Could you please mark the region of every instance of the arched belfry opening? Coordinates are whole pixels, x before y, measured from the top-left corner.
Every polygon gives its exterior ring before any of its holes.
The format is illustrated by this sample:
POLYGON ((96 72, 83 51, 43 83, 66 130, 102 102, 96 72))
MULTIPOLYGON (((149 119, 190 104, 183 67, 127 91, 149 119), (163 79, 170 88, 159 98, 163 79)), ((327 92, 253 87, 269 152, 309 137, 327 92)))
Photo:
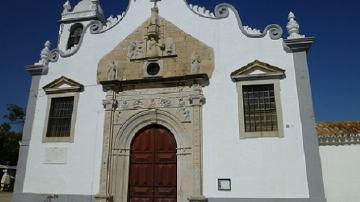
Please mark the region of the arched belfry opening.
POLYGON ((159 200, 171 202, 177 202, 177 144, 174 135, 169 130, 162 126, 158 125, 150 125, 140 130, 134 138, 131 145, 130 154, 129 184, 128 195, 128 202, 137 201, 159 201, 159 200))
POLYGON ((70 29, 70 33, 66 49, 70 49, 75 46, 79 44, 80 42, 84 27, 83 26, 81 23, 77 23, 73 25, 72 25, 70 29))

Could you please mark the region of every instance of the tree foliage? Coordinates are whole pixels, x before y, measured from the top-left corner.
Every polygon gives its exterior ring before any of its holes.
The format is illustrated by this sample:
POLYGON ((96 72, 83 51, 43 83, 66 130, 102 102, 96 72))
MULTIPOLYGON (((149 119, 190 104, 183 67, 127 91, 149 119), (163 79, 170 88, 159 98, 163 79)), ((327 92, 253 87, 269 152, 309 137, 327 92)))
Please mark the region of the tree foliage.
POLYGON ((17 164, 19 149, 19 142, 22 136, 20 132, 16 132, 12 131, 14 125, 19 125, 23 126, 25 118, 25 114, 23 108, 16 105, 11 104, 7 106, 7 113, 3 117, 3 122, 0 126, 0 164, 4 165, 8 164, 13 165, 17 164))
POLYGON ((25 119, 25 113, 23 108, 17 105, 12 104, 8 104, 7 107, 7 114, 6 114, 2 117, 7 120, 9 123, 14 124, 23 124, 25 119))

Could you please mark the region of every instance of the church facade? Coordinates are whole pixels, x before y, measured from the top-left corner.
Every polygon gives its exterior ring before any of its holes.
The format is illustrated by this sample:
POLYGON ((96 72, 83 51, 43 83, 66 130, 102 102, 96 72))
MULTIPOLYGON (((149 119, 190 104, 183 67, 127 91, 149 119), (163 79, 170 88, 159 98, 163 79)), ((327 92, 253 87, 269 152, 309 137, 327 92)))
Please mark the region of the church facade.
POLYGON ((81 0, 74 8, 66 1, 60 22, 59 41, 53 49, 48 41, 41 53, 40 61, 26 68, 32 75, 32 81, 13 201, 59 201, 170 202, 231 201, 256 202, 325 202, 324 185, 313 111, 307 60, 307 53, 315 39, 299 34, 299 26, 293 13, 289 13, 286 38, 280 25, 271 24, 262 31, 243 25, 237 10, 229 4, 219 4, 213 13, 201 7, 190 5, 184 0, 148 0, 130 1, 126 12, 116 17, 105 18, 99 0, 81 0))

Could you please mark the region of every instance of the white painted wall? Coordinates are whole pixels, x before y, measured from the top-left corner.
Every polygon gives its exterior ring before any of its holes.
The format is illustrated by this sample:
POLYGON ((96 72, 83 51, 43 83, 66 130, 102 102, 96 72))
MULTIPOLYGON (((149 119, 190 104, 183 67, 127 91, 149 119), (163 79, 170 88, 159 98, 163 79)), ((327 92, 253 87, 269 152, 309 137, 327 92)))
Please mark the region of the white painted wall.
MULTIPOLYGON (((238 27, 235 15, 231 11, 229 18, 220 20, 201 18, 190 11, 182 0, 172 1, 167 0, 159 3, 160 15, 173 23, 181 29, 214 48, 216 65, 215 71, 209 87, 204 90, 207 101, 203 111, 204 115, 203 131, 204 135, 204 193, 206 197, 270 198, 305 198, 309 196, 306 173, 299 108, 292 55, 285 52, 281 40, 271 40, 269 36, 259 39, 250 39, 243 35, 238 27), (281 81, 281 94, 284 125, 291 126, 284 129, 285 138, 264 138, 240 140, 239 135, 239 128, 236 85, 230 80, 230 73, 256 59, 277 66, 286 70, 286 79, 281 81), (217 187, 217 178, 232 178, 232 192, 218 192, 217 187)), ((114 28, 104 34, 92 35, 88 32, 78 53, 70 58, 62 58, 56 63, 51 63, 49 73, 41 78, 40 87, 45 85, 61 76, 65 76, 86 86, 85 90, 80 96, 75 133, 75 143, 69 144, 41 144, 47 98, 40 88, 30 146, 24 192, 37 193, 82 194, 94 194, 98 193, 100 171, 102 136, 104 117, 102 101, 105 95, 100 87, 96 82, 96 70, 98 61, 111 50, 150 16, 150 9, 152 4, 148 1, 135 1, 132 5, 126 17, 114 28), (63 165, 53 165, 43 164, 43 157, 45 149, 54 146, 64 147, 68 149, 67 164, 63 165)))
POLYGON ((320 153, 322 165, 323 179, 324 177, 325 194, 328 202, 356 202, 360 201, 360 177, 359 173, 360 169, 360 145, 348 145, 344 146, 320 146, 320 153))

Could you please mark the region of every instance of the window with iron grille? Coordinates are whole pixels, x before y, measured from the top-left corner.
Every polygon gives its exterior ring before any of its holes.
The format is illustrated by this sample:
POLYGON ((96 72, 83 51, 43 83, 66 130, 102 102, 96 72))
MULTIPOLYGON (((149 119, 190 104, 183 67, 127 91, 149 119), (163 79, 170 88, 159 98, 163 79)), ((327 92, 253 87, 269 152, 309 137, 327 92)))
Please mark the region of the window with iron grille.
POLYGON ((47 130, 46 137, 70 137, 71 133, 71 127, 73 110, 74 102, 74 98, 73 96, 71 97, 66 97, 52 98, 51 101, 50 111, 47 130))
POLYGON ((245 132, 257 132, 278 131, 278 123, 275 98, 274 88, 274 84, 267 84, 265 85, 252 85, 242 86, 243 98, 244 120, 245 132))

